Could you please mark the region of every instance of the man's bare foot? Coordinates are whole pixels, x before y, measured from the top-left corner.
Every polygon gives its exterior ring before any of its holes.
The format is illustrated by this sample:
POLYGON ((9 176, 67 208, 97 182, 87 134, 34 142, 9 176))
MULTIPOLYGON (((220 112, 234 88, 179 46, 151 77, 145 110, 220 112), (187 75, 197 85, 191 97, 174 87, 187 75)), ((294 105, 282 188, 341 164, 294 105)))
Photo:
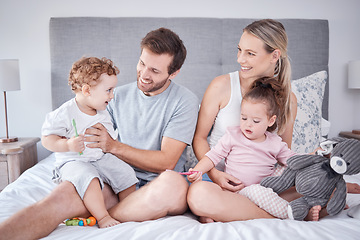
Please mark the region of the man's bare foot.
POLYGON ((98 219, 98 224, 99 228, 105 228, 114 226, 118 224, 120 224, 120 222, 114 219, 109 215, 106 215, 106 216, 99 220, 98 219))
POLYGON ((214 220, 208 217, 200 216, 199 218, 199 222, 204 223, 210 223, 214 222, 214 220))
POLYGON ((307 221, 318 221, 320 217, 320 213, 321 207, 320 205, 315 205, 317 206, 313 206, 309 211, 307 216, 306 216, 304 220, 307 221))

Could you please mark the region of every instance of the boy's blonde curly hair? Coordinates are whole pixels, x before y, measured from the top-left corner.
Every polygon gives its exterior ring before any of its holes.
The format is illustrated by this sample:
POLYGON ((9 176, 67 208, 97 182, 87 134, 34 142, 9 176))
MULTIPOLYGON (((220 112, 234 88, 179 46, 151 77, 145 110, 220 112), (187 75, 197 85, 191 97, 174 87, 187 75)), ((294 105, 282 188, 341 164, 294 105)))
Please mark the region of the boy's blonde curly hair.
POLYGON ((115 66, 111 60, 104 57, 100 59, 95 57, 83 57, 72 65, 69 76, 68 83, 73 91, 75 92, 81 89, 84 84, 87 84, 91 86, 95 86, 99 81, 101 74, 105 73, 110 76, 119 74, 119 69, 115 66))

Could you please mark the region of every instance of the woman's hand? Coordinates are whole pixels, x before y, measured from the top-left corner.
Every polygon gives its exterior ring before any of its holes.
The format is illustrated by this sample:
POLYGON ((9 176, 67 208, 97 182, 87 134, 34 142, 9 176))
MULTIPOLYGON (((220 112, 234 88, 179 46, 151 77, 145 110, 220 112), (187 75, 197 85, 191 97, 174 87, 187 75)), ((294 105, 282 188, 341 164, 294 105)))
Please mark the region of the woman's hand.
POLYGON ((239 191, 245 187, 243 183, 238 179, 229 174, 226 173, 221 171, 215 170, 217 171, 213 171, 212 178, 213 182, 220 186, 222 189, 227 190, 232 192, 236 192, 239 191))
POLYGON ((116 140, 112 139, 106 129, 101 123, 98 123, 87 129, 86 128, 85 135, 90 135, 85 137, 85 141, 88 142, 92 142, 89 144, 87 144, 87 147, 94 148, 101 148, 103 152, 110 152, 111 154, 112 149, 116 142, 116 140))

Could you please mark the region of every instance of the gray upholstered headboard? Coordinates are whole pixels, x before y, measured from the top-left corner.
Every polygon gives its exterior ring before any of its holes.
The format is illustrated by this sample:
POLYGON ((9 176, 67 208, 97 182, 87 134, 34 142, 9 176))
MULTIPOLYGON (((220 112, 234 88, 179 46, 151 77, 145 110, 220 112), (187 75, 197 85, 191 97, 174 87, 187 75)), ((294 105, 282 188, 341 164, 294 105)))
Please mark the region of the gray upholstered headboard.
MULTIPOLYGON (((210 81, 216 76, 238 70, 239 66, 236 61, 237 47, 243 28, 256 19, 226 19, 204 18, 111 18, 89 17, 73 17, 69 18, 50 18, 50 33, 52 85, 52 104, 54 109, 73 96, 71 91, 67 84, 68 73, 73 62, 84 56, 106 57, 113 60, 120 70, 119 85, 134 81, 136 81, 136 67, 140 53, 140 42, 147 32, 162 27, 167 27, 179 34, 188 51, 188 55, 179 75, 174 80, 190 89, 201 99, 210 81)), ((327 20, 299 19, 277 19, 285 25, 289 40, 288 52, 292 65, 292 79, 297 79, 322 70, 328 71, 329 45, 329 29, 327 20)), ((323 117, 328 119, 328 85, 327 83, 322 110, 323 117)))

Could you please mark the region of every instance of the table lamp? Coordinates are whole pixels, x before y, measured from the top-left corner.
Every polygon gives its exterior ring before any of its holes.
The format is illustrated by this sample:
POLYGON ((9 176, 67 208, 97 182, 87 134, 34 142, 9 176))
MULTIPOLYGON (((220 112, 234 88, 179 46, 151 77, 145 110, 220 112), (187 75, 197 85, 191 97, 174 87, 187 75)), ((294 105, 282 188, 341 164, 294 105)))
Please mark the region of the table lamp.
POLYGON ((19 65, 19 61, 14 59, 0 59, 0 90, 3 91, 4 97, 5 114, 6 132, 6 137, 1 137, 0 140, 1 143, 5 143, 14 142, 18 140, 18 138, 16 137, 9 137, 8 130, 7 104, 6 99, 6 91, 9 91, 20 90, 20 82, 19 65))
MULTIPOLYGON (((360 89, 360 60, 355 60, 357 61, 350 61, 348 65, 348 88, 353 89, 360 89)), ((360 130, 352 130, 352 133, 356 134, 360 134, 360 130)))

